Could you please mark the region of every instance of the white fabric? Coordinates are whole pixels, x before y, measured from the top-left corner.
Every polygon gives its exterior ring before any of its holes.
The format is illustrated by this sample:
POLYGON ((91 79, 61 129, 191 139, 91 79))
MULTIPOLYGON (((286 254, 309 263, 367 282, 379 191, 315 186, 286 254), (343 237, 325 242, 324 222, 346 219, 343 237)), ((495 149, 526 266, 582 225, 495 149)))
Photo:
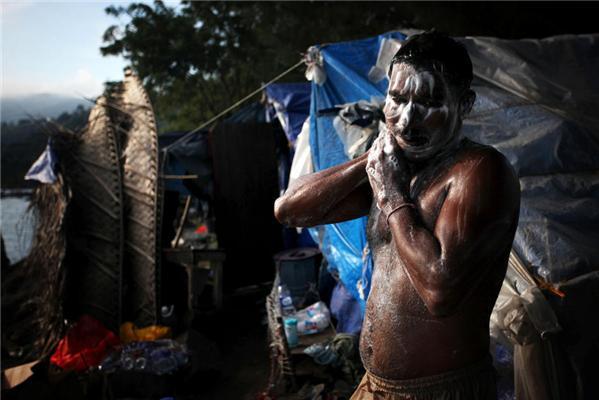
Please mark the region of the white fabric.
POLYGON ((314 172, 311 154, 310 141, 310 122, 308 117, 303 125, 300 133, 297 138, 296 143, 295 152, 291 167, 289 179, 289 185, 292 185, 293 181, 301 176, 314 172))

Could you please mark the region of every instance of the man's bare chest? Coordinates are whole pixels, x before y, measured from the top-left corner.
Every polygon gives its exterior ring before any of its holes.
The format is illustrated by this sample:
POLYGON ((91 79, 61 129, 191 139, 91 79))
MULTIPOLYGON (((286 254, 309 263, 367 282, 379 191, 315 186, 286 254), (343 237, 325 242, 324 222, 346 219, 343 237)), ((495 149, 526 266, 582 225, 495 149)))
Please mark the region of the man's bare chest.
MULTIPOLYGON (((410 198, 425 227, 432 231, 433 230, 446 197, 450 186, 447 174, 431 175, 430 173, 426 175, 415 176, 412 180, 410 187, 410 198)), ((370 211, 368 227, 368 237, 372 251, 378 245, 390 243, 391 239, 391 233, 387 224, 386 216, 378 208, 374 201, 370 211)))

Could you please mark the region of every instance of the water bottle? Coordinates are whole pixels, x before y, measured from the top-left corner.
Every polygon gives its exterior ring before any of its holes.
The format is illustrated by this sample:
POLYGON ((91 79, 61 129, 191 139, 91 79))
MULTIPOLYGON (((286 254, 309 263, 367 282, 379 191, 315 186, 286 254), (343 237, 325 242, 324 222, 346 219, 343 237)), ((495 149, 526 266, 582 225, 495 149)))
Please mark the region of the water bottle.
POLYGON ((145 357, 142 356, 142 357, 137 358, 135 361, 135 365, 134 369, 138 371, 142 371, 146 370, 147 365, 147 361, 145 357))
POLYGON ((161 308, 161 318, 162 324, 171 327, 175 326, 177 319, 175 313, 175 306, 171 304, 172 305, 163 305, 161 308))
POLYGON ((177 369, 177 364, 172 355, 170 349, 159 349, 152 352, 151 356, 153 363, 153 372, 158 375, 168 374, 177 369))
POLYGON ((293 301, 289 290, 285 284, 278 285, 279 299, 281 308, 281 312, 283 316, 291 316, 295 314, 296 310, 293 304, 293 301))
POLYGON ((287 339, 288 346, 291 348, 295 347, 299 344, 299 340, 297 330, 297 319, 293 318, 284 318, 284 327, 285 335, 287 339))

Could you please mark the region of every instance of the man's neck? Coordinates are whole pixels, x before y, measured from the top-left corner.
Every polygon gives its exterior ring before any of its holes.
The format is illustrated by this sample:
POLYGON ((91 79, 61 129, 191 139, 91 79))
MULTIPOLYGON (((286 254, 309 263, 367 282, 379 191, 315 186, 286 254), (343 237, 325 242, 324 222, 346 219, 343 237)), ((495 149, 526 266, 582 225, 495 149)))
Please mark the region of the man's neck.
POLYGON ((441 163, 455 155, 458 151, 465 143, 468 139, 461 137, 449 143, 439 152, 430 158, 425 160, 419 161, 413 161, 407 160, 413 175, 417 175, 423 171, 427 170, 441 163))

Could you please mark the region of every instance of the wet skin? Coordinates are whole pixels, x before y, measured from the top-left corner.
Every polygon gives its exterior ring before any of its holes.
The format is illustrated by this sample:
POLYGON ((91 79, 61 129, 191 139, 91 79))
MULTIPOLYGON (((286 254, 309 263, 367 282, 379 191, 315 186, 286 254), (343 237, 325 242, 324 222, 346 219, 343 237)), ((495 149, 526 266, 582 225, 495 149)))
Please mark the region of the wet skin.
POLYGON ((406 379, 433 375, 467 366, 486 357, 489 344, 489 317, 505 274, 509 253, 517 224, 519 207, 519 184, 514 172, 503 156, 493 149, 460 138, 461 119, 470 111, 474 98, 473 92, 460 93, 435 72, 414 69, 411 65, 399 64, 393 67, 385 108, 386 127, 367 154, 348 162, 298 179, 275 204, 275 214, 280 221, 290 226, 310 226, 343 221, 368 214, 368 239, 375 265, 361 337, 360 351, 365 367, 374 374, 388 379, 406 379))

